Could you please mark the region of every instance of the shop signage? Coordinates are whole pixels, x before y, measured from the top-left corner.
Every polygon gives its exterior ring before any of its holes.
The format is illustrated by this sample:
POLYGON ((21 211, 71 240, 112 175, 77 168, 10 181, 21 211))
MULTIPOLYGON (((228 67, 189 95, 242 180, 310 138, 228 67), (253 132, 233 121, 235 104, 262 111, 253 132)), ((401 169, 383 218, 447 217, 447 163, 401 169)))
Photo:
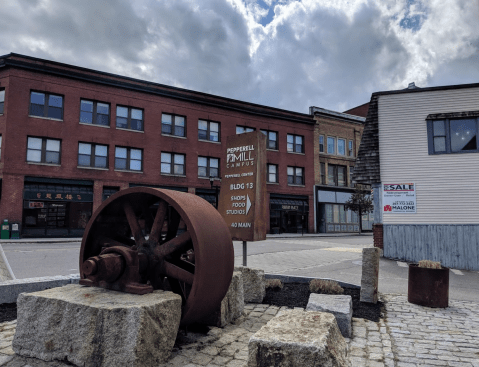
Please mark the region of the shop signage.
POLYGON ((289 205, 282 205, 282 209, 285 210, 298 210, 299 208, 299 206, 289 205))
POLYGON ((44 192, 24 191, 24 199, 29 200, 57 200, 75 202, 93 202, 93 194, 73 194, 50 192, 44 192))
POLYGON ((416 213, 416 198, 415 183, 398 183, 396 184, 383 184, 383 212, 400 213, 416 213))
POLYGON ((44 208, 44 202, 29 202, 28 205, 29 208, 44 208))
POLYGON ((266 176, 264 170, 266 166, 266 137, 259 131, 229 136, 226 143, 226 158, 222 160, 222 178, 218 209, 228 225, 233 240, 248 241, 264 240, 266 236, 266 176))

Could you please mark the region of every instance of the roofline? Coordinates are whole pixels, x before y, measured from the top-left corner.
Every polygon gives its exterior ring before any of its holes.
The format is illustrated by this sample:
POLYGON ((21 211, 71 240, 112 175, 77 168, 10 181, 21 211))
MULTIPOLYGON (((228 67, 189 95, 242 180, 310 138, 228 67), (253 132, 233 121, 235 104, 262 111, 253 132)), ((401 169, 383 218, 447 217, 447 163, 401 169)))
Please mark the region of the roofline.
POLYGON ((404 93, 416 93, 432 91, 447 90, 458 89, 475 88, 479 88, 479 83, 468 83, 470 84, 447 85, 442 86, 426 87, 419 87, 412 89, 407 88, 399 90, 383 91, 373 92, 371 96, 380 95, 402 94, 404 93))
POLYGON ((334 111, 318 107, 313 106, 309 107, 310 115, 317 115, 315 114, 321 115, 351 120, 354 122, 362 124, 366 121, 366 118, 344 113, 334 111))
POLYGON ((74 79, 137 91, 201 104, 226 109, 272 118, 287 120, 300 123, 313 125, 314 121, 311 115, 243 101, 192 90, 176 87, 166 85, 96 70, 59 62, 13 53, 0 56, 0 67, 12 67, 31 70, 74 79), (12 59, 12 57, 16 57, 48 64, 52 66, 34 64, 27 61, 23 61, 12 59), (85 72, 104 76, 103 78, 85 74, 85 72), (63 69, 55 68, 55 66, 61 67, 73 70, 73 73, 63 69))

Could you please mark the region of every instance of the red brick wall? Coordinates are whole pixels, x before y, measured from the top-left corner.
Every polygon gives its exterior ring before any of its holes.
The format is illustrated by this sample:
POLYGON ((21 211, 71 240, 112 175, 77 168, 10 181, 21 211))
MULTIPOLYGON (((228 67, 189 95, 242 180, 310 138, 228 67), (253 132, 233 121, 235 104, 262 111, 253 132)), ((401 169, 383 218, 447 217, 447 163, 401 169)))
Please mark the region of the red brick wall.
POLYGON ((373 239, 374 247, 379 247, 377 248, 383 249, 384 245, 383 244, 383 224, 374 224, 373 227, 373 239))

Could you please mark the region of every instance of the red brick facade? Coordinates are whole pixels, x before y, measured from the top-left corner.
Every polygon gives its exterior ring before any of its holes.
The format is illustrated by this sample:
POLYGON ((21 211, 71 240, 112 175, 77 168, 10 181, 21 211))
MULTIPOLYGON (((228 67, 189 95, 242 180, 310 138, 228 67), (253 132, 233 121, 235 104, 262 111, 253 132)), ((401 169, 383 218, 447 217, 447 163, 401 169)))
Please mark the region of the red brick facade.
POLYGON ((0 206, 0 219, 22 222, 24 181, 26 176, 31 177, 77 180, 89 180, 93 182, 93 211, 102 203, 103 186, 126 188, 133 184, 181 187, 192 194, 198 189, 210 189, 210 183, 208 179, 198 177, 198 156, 212 157, 224 159, 226 136, 235 134, 237 125, 278 132, 278 150, 267 150, 268 163, 277 164, 279 183, 267 184, 268 200, 270 194, 304 197, 309 206, 308 227, 309 233, 314 230, 313 195, 315 181, 314 166, 314 130, 315 126, 312 116, 165 86, 75 67, 11 54, 5 57, 5 64, 0 69, 0 89, 5 89, 4 115, 0 115, 0 133, 2 137, 0 164, 0 176, 2 183, 0 206), (57 165, 27 162, 27 140, 29 136, 61 140, 61 163, 57 165), (63 99, 63 119, 59 120, 30 116, 30 99, 31 91, 61 95, 63 99), (79 142, 108 145, 108 169, 82 168, 78 166, 79 142), (80 123, 80 99, 106 103, 110 105, 109 127, 80 123), (141 172, 126 172, 115 169, 115 150, 116 146, 143 149, 143 168, 141 172), (124 130, 116 128, 116 106, 126 106, 143 110, 144 131, 124 130), (185 154, 185 176, 161 175, 161 152, 168 152, 185 154), (162 134, 161 125, 162 113, 185 116, 186 137, 176 137, 162 134), (220 122, 220 142, 205 142, 198 139, 198 119, 220 122), (303 135, 304 153, 298 154, 287 152, 287 134, 303 135), (304 185, 288 185, 287 166, 304 167, 304 185))
POLYGON ((382 223, 380 224, 374 224, 373 227, 373 241, 374 247, 379 247, 377 248, 383 249, 384 248, 383 241, 383 225, 382 223))

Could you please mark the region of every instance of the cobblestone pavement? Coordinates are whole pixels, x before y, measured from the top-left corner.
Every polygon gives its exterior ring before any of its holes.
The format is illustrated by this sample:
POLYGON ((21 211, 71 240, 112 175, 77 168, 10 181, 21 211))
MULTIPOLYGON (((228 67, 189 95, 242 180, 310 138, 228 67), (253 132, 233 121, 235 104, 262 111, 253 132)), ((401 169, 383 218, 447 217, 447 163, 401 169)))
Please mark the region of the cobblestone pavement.
MULTIPOLYGON (((432 309, 407 303, 407 297, 400 295, 383 295, 386 307, 385 317, 377 323, 366 320, 353 318, 353 337, 347 340, 349 348, 349 356, 352 367, 389 367, 436 366, 479 367, 479 304, 471 302, 450 300, 448 309, 432 309)), ((224 328, 211 328, 207 334, 180 331, 172 354, 168 362, 160 367, 187 367, 208 366, 245 367, 248 353, 248 341, 251 336, 280 311, 280 307, 257 304, 246 304, 244 316, 224 328)), ((13 367, 66 367, 67 364, 60 362, 48 362, 16 356, 11 348, 16 321, 0 324, 0 366, 13 367)))

